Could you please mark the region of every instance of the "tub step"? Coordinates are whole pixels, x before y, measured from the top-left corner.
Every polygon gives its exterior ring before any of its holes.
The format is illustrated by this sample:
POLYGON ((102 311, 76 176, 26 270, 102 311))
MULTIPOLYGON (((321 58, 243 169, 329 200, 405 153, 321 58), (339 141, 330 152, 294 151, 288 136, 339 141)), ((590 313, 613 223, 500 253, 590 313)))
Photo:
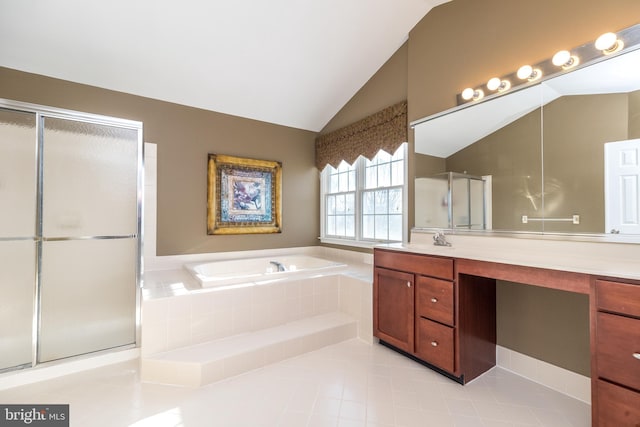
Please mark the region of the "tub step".
POLYGON ((246 372, 279 361, 349 339, 357 337, 357 321, 344 313, 334 312, 307 318, 270 328, 150 355, 141 357, 141 380, 147 382, 196 387, 246 372))

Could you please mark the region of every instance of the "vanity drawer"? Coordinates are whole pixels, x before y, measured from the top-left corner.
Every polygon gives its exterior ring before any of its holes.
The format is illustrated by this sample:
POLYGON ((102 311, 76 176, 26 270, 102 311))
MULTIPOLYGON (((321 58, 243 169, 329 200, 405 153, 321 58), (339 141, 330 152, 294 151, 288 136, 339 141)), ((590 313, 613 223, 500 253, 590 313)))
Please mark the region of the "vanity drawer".
POLYGON ((597 412, 596 417, 598 421, 597 425, 601 427, 638 426, 640 423, 640 394, 630 390, 615 385, 602 380, 597 380, 597 412))
POLYGON ((636 285, 600 280, 596 280, 596 296, 597 308, 601 310, 619 313, 631 316, 640 317, 640 285, 636 285))
POLYGON ((437 323, 421 317, 418 317, 416 321, 416 355, 421 359, 448 372, 454 372, 454 328, 437 323))
POLYGON ((597 372, 598 376, 635 389, 640 391, 640 320, 606 313, 597 313, 597 372))
POLYGON ((447 258, 408 253, 397 251, 390 251, 375 249, 374 254, 375 266, 415 273, 444 279, 453 280, 453 259, 447 258))
POLYGON ((416 278, 416 315, 424 317, 442 323, 452 326, 454 325, 454 286, 453 282, 418 275, 416 278))

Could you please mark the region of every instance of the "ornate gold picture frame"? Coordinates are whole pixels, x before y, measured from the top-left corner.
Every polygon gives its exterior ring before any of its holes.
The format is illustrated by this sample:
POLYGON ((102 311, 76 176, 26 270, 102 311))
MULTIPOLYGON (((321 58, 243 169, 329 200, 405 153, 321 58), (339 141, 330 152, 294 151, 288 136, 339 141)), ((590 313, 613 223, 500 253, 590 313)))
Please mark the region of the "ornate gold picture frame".
POLYGON ((281 233, 281 189, 282 167, 281 162, 243 158, 214 154, 208 154, 207 220, 207 234, 213 235, 228 234, 281 233))

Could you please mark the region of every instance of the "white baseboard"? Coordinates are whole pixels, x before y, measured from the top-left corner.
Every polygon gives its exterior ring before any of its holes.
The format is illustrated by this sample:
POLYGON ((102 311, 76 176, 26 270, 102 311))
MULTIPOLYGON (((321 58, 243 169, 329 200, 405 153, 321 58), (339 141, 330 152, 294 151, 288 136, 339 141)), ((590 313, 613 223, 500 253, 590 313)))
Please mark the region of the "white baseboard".
POLYGON ((509 371, 564 394, 589 404, 591 403, 591 380, 590 378, 551 364, 497 345, 496 350, 496 361, 498 366, 509 371))

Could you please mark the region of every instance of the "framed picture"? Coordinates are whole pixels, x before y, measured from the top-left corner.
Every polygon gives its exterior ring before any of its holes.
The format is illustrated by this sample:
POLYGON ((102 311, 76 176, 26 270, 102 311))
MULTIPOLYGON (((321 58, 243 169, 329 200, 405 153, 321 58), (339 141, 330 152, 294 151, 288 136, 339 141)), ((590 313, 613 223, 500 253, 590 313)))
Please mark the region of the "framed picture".
POLYGON ((207 233, 211 235, 228 234, 281 233, 281 184, 282 166, 280 162, 242 158, 215 154, 208 155, 207 233))

